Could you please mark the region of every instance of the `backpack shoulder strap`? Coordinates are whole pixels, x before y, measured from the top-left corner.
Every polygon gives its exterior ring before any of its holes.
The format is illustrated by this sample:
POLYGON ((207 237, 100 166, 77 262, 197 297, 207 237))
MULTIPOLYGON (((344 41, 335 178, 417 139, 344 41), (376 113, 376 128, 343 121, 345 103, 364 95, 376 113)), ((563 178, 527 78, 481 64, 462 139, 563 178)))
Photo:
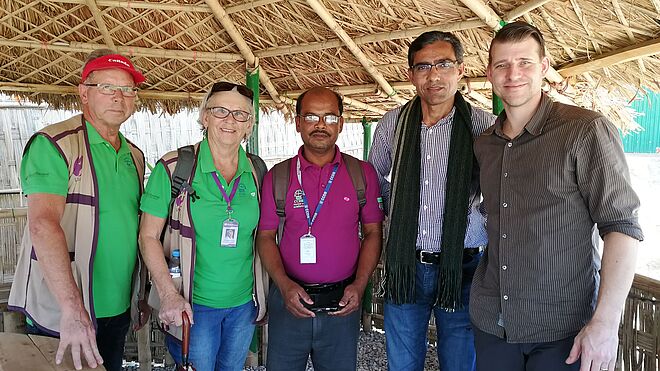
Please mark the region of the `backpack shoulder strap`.
POLYGON ((273 172, 273 194, 276 206, 276 211, 279 218, 277 237, 278 237, 277 242, 281 241, 285 219, 285 212, 286 196, 289 184, 291 163, 291 159, 288 159, 275 165, 272 170, 273 172))
POLYGON ((257 155, 247 152, 246 153, 248 158, 252 164, 255 172, 256 180, 258 181, 259 189, 261 188, 261 184, 263 183, 263 179, 267 171, 267 167, 264 161, 257 155))
POLYGON ((273 168, 273 194, 276 205, 277 215, 282 218, 285 214, 285 208, 286 194, 288 189, 290 176, 291 158, 277 164, 273 168))
POLYGON ((171 179, 171 198, 174 199, 178 196, 182 188, 189 186, 187 182, 191 177, 193 169, 195 157, 194 145, 188 145, 177 149, 177 159, 174 171, 173 171, 171 179))
POLYGON ((350 176, 352 182, 357 194, 360 211, 366 203, 366 185, 362 168, 360 161, 356 158, 350 155, 343 153, 341 153, 344 162, 346 166, 350 176))

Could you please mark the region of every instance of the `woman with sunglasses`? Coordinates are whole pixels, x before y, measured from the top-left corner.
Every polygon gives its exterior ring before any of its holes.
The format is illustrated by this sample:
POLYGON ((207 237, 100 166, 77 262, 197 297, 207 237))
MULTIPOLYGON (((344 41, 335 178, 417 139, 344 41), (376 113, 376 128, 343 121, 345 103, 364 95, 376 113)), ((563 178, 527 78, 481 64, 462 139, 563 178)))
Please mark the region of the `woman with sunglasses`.
POLYGON ((254 236, 259 217, 259 188, 265 165, 259 157, 246 153, 240 144, 252 133, 254 112, 252 91, 243 85, 221 82, 213 85, 200 106, 199 119, 205 138, 195 145, 191 161, 184 161, 185 151, 181 149, 168 153, 159 161, 151 174, 140 205, 143 212, 140 228, 140 248, 157 292, 152 289, 149 302, 160 309, 158 315, 162 328, 167 331, 166 346, 177 363, 181 364, 181 328, 183 311, 187 314, 191 322, 189 359, 198 371, 221 371, 242 370, 254 331, 254 323, 263 319, 265 308, 262 268, 254 249, 254 236), (172 184, 173 173, 179 175, 184 162, 192 163, 192 169, 182 176, 175 176, 174 184, 180 184, 180 191, 174 195, 172 184))

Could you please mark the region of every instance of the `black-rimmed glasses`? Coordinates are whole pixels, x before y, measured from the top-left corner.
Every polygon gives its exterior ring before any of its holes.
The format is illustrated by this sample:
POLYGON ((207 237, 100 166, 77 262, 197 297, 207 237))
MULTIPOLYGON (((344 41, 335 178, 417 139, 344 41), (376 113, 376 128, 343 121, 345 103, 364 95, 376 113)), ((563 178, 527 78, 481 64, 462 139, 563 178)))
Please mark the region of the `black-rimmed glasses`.
POLYGON ((114 95, 116 91, 120 91, 123 96, 128 97, 135 97, 139 88, 131 86, 120 86, 104 83, 93 84, 87 83, 81 84, 90 87, 94 87, 98 89, 101 94, 106 95, 114 95))
POLYGON ((328 114, 321 116, 314 114, 306 114, 297 116, 301 117, 307 124, 314 124, 319 123, 322 118, 326 125, 334 125, 338 124, 340 118, 341 117, 333 114, 328 114))
POLYGON ((220 106, 212 107, 207 108, 213 116, 219 119, 225 119, 231 114, 235 121, 240 122, 246 122, 250 120, 252 116, 252 114, 248 112, 241 110, 230 110, 224 107, 220 106))
POLYGON ((434 66, 439 72, 448 72, 458 65, 460 62, 453 60, 442 60, 432 63, 420 63, 416 64, 411 67, 415 73, 421 74, 425 74, 429 73, 434 66))
POLYGON ((236 89, 238 93, 248 98, 252 101, 254 96, 253 91, 246 86, 241 84, 237 84, 229 82, 222 81, 214 83, 211 89, 211 94, 218 92, 229 91, 236 89))

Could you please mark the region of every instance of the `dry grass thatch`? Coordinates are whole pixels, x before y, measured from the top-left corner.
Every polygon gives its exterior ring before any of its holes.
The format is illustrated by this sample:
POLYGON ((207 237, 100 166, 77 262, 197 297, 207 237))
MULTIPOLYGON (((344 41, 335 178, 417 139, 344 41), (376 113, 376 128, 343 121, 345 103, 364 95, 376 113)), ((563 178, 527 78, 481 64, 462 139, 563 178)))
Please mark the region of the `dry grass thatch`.
POLYGON ((260 65, 262 103, 267 107, 281 108, 290 104, 301 91, 317 85, 334 87, 347 98, 347 114, 354 117, 376 117, 411 97, 415 92, 407 80, 406 52, 411 40, 425 30, 437 29, 455 32, 465 45, 467 78, 463 90, 472 102, 489 107, 490 90, 484 79, 488 44, 500 20, 524 19, 540 28, 545 35, 554 70, 548 77, 548 90, 553 96, 604 112, 624 129, 634 128, 633 114, 622 107, 643 92, 642 87, 660 91, 660 0, 493 0, 484 4, 482 0, 150 0, 121 1, 115 0, 0 0, 0 90, 36 102, 45 101, 58 108, 75 108, 77 104, 76 89, 82 64, 88 52, 102 46, 108 46, 130 56, 148 78, 140 94, 142 106, 153 111, 160 109, 170 112, 196 105, 203 91, 216 80, 245 81, 246 66, 260 65))

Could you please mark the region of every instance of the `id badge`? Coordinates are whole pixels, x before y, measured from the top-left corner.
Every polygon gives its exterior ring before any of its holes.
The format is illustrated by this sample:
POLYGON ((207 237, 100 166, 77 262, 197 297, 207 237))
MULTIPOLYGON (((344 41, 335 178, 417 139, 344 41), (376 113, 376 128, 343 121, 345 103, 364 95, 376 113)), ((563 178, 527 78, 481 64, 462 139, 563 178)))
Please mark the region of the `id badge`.
POLYGON ((316 239, 312 234, 307 234, 300 237, 300 264, 316 264, 316 239))
POLYGON ((230 248, 236 247, 237 243, 238 234, 238 230, 239 224, 235 219, 228 219, 223 222, 222 226, 221 245, 223 247, 232 247, 230 248))

